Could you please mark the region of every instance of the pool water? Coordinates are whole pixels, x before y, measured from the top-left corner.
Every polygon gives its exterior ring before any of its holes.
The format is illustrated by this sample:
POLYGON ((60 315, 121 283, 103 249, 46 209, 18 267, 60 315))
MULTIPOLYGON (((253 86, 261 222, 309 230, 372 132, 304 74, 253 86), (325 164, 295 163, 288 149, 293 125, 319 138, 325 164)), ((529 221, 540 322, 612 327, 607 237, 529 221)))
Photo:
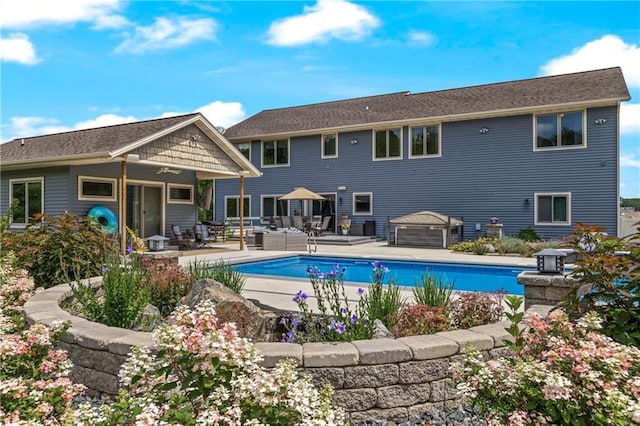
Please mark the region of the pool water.
POLYGON ((374 259, 370 260, 354 258, 309 256, 295 256, 286 258, 241 263, 234 265, 237 270, 245 274, 300 278, 307 278, 307 267, 318 267, 321 272, 331 272, 337 263, 340 269, 345 268, 344 282, 363 283, 371 283, 373 268, 372 264, 373 260, 379 260, 381 264, 389 270, 385 278, 394 278, 399 285, 412 287, 419 282, 427 269, 431 275, 441 275, 447 282, 455 279, 455 289, 469 291, 505 291, 509 294, 523 295, 523 287, 517 283, 517 275, 521 272, 527 270, 535 270, 534 268, 478 265, 432 262, 387 260, 374 259))

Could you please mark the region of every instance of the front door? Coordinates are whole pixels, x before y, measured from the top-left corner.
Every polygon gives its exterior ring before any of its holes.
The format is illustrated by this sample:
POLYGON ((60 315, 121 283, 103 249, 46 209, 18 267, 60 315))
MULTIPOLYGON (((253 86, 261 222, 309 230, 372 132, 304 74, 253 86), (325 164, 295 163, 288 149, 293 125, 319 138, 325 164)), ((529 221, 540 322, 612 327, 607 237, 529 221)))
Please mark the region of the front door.
POLYGON ((139 237, 146 238, 155 235, 163 235, 163 208, 162 185, 127 183, 127 226, 135 232, 139 237))

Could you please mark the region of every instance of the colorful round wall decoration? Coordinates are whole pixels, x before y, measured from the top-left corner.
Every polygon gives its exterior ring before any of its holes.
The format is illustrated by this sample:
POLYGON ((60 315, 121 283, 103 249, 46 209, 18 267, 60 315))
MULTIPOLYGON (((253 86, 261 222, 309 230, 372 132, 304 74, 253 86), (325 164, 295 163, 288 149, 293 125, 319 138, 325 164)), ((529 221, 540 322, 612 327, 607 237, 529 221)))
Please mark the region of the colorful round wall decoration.
POLYGON ((109 234, 115 234, 118 230, 118 220, 116 216, 113 211, 108 208, 104 206, 96 206, 91 208, 87 215, 90 218, 95 220, 100 227, 102 231, 109 234))

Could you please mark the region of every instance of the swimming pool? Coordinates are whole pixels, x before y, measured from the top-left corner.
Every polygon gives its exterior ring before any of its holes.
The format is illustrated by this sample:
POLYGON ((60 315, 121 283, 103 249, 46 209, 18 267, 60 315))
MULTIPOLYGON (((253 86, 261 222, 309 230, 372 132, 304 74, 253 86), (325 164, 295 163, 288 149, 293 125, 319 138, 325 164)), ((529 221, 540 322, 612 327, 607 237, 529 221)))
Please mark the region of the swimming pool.
POLYGON ((523 287, 517 283, 517 275, 521 272, 527 270, 535 270, 534 268, 476 265, 432 262, 350 258, 336 257, 306 256, 294 256, 292 257, 235 264, 235 268, 244 274, 299 278, 307 278, 307 267, 312 266, 318 267, 321 272, 329 272, 338 264, 346 269, 344 282, 365 283, 370 283, 372 278, 373 260, 378 260, 390 270, 387 276, 396 279, 398 284, 405 286, 413 286, 428 269, 430 274, 438 274, 450 281, 455 279, 455 290, 492 291, 503 290, 510 294, 523 295, 523 287))

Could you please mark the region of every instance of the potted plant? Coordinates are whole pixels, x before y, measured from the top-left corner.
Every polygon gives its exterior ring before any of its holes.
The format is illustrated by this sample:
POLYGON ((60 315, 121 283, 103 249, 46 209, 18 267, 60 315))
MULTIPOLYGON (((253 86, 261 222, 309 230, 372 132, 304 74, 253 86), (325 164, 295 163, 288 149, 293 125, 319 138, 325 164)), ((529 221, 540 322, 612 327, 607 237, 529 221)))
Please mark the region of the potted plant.
POLYGON ((345 223, 341 224, 341 227, 343 235, 347 235, 351 227, 352 226, 348 223, 345 223))

